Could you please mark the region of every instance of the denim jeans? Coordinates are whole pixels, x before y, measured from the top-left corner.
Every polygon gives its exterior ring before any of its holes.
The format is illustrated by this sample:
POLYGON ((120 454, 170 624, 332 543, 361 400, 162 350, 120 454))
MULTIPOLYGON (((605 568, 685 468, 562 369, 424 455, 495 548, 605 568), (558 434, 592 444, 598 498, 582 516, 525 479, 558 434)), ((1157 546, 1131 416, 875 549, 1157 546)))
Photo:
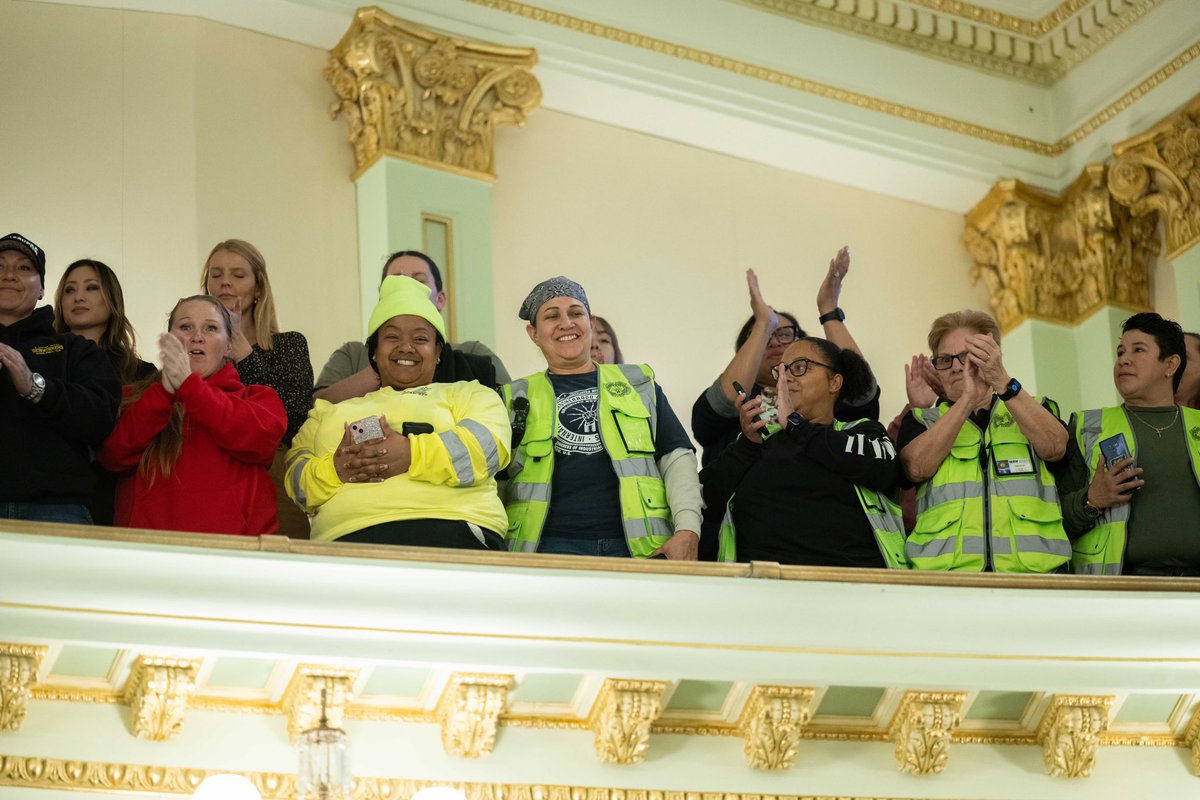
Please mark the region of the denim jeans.
POLYGON ((555 537, 545 537, 540 540, 537 552, 553 554, 597 556, 604 557, 630 557, 630 552, 624 538, 607 538, 595 540, 555 537))
POLYGON ((16 502, 0 502, 0 518, 34 521, 93 525, 93 520, 86 506, 78 503, 38 503, 16 502))

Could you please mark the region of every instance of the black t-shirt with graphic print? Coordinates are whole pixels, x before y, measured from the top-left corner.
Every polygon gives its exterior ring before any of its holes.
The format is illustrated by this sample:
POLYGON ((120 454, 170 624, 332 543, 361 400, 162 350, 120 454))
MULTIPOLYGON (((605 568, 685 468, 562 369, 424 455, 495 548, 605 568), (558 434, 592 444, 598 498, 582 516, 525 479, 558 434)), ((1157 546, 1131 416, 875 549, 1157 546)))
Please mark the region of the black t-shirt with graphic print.
MULTIPOLYGON (((598 371, 588 373, 565 375, 548 374, 557 400, 558 426, 554 440, 554 468, 551 490, 551 500, 542 536, 593 540, 624 537, 619 497, 618 480, 600 439, 598 371)), ((657 415, 656 458, 680 448, 692 449, 691 441, 656 383, 657 415)))

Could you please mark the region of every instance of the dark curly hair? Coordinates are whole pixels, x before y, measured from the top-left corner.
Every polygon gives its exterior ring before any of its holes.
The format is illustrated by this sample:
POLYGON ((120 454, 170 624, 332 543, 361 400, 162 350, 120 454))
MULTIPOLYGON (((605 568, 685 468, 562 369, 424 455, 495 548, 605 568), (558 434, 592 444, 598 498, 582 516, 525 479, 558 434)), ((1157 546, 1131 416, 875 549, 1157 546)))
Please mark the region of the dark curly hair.
POLYGON ((833 368, 833 372, 842 376, 843 381, 839 396, 854 398, 864 396, 871 390, 874 378, 866 361, 856 352, 842 348, 827 339, 817 337, 805 336, 797 340, 809 343, 819 351, 824 361, 833 368))

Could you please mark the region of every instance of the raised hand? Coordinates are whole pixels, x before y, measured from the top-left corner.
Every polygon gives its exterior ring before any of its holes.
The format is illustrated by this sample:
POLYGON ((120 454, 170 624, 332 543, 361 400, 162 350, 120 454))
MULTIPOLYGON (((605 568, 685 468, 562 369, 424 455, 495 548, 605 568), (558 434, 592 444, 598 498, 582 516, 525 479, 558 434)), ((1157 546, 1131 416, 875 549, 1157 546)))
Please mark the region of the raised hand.
POLYGON ((1133 491, 1144 485, 1144 480, 1139 477, 1144 469, 1132 465, 1132 458, 1127 458, 1117 461, 1110 467, 1103 456, 1101 456, 1087 494, 1088 503, 1096 509, 1106 509, 1116 505, 1130 501, 1133 491))
POLYGON ((1001 348, 989 334, 974 334, 966 339, 966 351, 970 361, 976 365, 984 381, 994 391, 998 393, 1002 392, 1011 379, 1003 363, 1001 348))
POLYGON ((964 370, 962 402, 966 403, 969 409, 980 408, 988 404, 993 394, 991 387, 986 382, 974 361, 969 359, 964 370))
POLYGON ((234 308, 229 310, 233 332, 230 342, 232 359, 236 361, 241 361, 251 353, 252 348, 243 331, 242 318, 241 297, 234 299, 234 308))
POLYGON ((11 381, 18 395, 29 395, 33 387, 31 371, 20 352, 7 345, 0 344, 0 369, 5 369, 9 371, 11 381))
POLYGON ((931 365, 927 356, 921 354, 912 356, 910 364, 904 366, 905 376, 906 392, 909 405, 914 408, 929 408, 938 400, 938 394, 929 383, 927 372, 931 371, 936 374, 931 365))
POLYGON ((818 313, 822 315, 832 312, 838 307, 842 283, 850 268, 850 256, 848 246, 843 246, 831 260, 825 277, 819 287, 817 294, 817 305, 818 313))
POLYGON ((167 393, 175 394, 191 373, 190 361, 186 350, 182 342, 174 335, 170 333, 161 333, 158 340, 160 360, 162 364, 161 375, 161 382, 167 393))
POLYGON ((779 322, 778 316, 774 309, 765 302, 761 293, 757 276, 753 269, 748 269, 746 275, 751 307, 756 323, 767 325, 767 334, 773 333, 778 326, 779 322))

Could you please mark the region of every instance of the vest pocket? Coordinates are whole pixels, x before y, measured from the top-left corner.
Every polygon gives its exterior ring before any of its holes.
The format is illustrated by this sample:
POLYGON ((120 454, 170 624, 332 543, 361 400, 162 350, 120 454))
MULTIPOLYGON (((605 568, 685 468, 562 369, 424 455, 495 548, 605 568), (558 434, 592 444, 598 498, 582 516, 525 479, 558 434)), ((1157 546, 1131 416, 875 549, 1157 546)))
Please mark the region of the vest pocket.
POLYGON ((636 478, 638 494, 643 511, 647 517, 670 518, 670 509, 666 499, 665 485, 662 480, 653 478, 639 477, 636 478))
MULTIPOLYGON (((1015 496, 1007 498, 1010 521, 1008 538, 1011 542, 1011 558, 1016 571, 1038 573, 1049 571, 1070 559, 1071 544, 1063 528, 1061 508, 1057 504, 1049 503, 1033 497, 1015 496)), ((996 553, 997 562, 1002 561, 1002 554, 996 553)))
POLYGON ((908 536, 904 551, 916 569, 953 570, 962 560, 960 533, 965 502, 960 500, 945 502, 918 516, 913 532, 908 536))
POLYGON ((654 454, 655 450, 655 445, 648 417, 635 417, 614 409, 613 416, 619 434, 628 453, 654 454))

